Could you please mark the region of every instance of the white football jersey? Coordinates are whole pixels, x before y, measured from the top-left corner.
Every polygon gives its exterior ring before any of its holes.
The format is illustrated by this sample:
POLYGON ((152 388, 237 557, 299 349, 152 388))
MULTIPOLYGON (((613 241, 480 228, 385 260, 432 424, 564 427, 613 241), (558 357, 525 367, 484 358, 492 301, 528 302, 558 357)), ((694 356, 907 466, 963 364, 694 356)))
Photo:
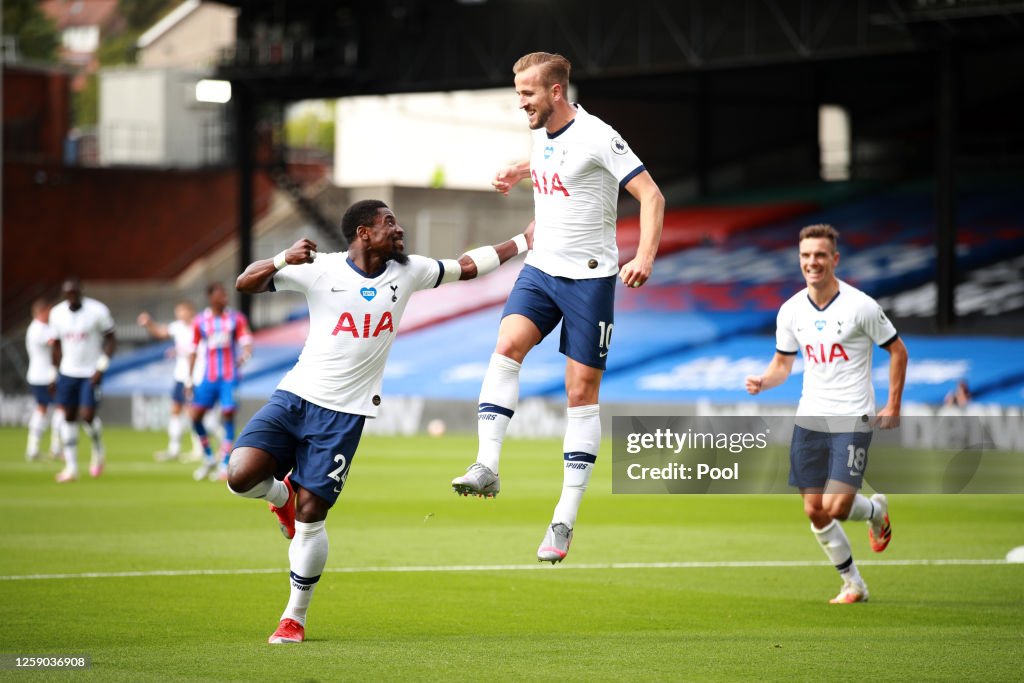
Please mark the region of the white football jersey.
POLYGON ((51 383, 53 369, 52 354, 52 345, 53 335, 48 324, 34 318, 28 326, 25 340, 29 364, 26 379, 29 385, 43 386, 51 383))
POLYGON ((898 333, 877 302, 865 293, 840 280, 838 294, 821 310, 811 301, 806 288, 783 303, 777 318, 776 351, 786 354, 801 353, 804 361, 803 388, 797 411, 797 416, 836 416, 857 417, 875 414, 874 390, 871 379, 873 345, 886 346, 897 338, 898 333))
POLYGON ((410 296, 416 291, 436 287, 441 281, 443 267, 439 261, 411 254, 405 266, 389 260, 381 273, 373 274, 362 273, 348 258, 347 252, 320 254, 313 264, 289 265, 277 272, 273 279, 274 289, 304 292, 307 299, 310 316, 309 334, 297 363, 279 383, 278 388, 293 393, 318 406, 342 412, 375 417, 378 411, 383 374, 388 354, 410 296))
MULTIPOLYGON (((174 372, 174 382, 186 382, 189 377, 189 355, 197 350, 194 341, 194 329, 192 323, 176 319, 168 324, 167 331, 174 344, 175 363, 174 372)), ((197 365, 201 364, 201 358, 197 356, 197 365)), ((199 371, 197 383, 203 377, 199 371)))
POLYGON ((619 189, 644 170, 643 164, 614 129, 576 104, 577 113, 574 120, 552 135, 542 128, 535 131, 530 166, 535 202, 535 231, 533 247, 525 262, 553 276, 583 279, 615 275, 618 271, 618 253, 615 235, 619 189))
POLYGON ((102 342, 104 335, 114 330, 114 322, 107 306, 94 299, 83 297, 81 306, 78 311, 72 311, 65 300, 52 308, 49 320, 54 338, 60 341, 62 356, 59 372, 65 376, 80 378, 90 377, 95 373, 97 361, 102 354, 102 342))

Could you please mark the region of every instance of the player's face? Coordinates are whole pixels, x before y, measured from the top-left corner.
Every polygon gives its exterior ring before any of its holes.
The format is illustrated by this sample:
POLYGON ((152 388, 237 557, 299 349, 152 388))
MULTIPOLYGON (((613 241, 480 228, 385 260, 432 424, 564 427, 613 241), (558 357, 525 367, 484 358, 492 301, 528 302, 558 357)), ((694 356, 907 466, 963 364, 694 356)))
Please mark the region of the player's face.
POLYGON ((209 293, 209 303, 212 308, 222 309, 226 307, 228 303, 228 297, 226 289, 223 287, 216 287, 209 293))
POLYGON ((62 290, 65 299, 72 311, 76 311, 82 306, 82 295, 80 286, 77 283, 70 281, 64 283, 62 290))
POLYGON ((180 304, 175 307, 175 316, 177 320, 184 322, 190 322, 194 317, 194 312, 190 306, 182 305, 180 304))
POLYGON ((519 96, 519 107, 527 114, 529 128, 536 131, 546 125, 554 110, 554 101, 551 87, 544 87, 539 66, 533 66, 515 75, 515 85, 516 91, 519 96))
POLYGON ((799 242, 799 253, 801 270, 808 287, 831 283, 835 276, 835 270, 839 260, 839 252, 834 250, 831 240, 824 238, 807 238, 799 242))
POLYGON ((404 252, 404 229, 399 225, 393 212, 387 208, 380 208, 372 226, 366 226, 369 239, 368 249, 377 253, 385 260, 394 260, 402 265, 408 261, 408 257, 404 252))

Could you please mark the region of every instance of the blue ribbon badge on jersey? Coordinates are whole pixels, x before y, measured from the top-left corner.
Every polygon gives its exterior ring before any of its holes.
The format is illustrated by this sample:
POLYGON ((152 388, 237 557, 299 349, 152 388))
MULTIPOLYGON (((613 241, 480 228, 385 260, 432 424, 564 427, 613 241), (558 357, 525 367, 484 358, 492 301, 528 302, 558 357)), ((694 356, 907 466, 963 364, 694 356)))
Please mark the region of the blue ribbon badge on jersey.
POLYGON ((370 301, 375 298, 377 294, 377 290, 372 287, 365 287, 360 290, 360 294, 366 301, 370 301))
POLYGON ((544 147, 543 155, 545 160, 549 159, 554 153, 554 146, 550 145, 544 147))
POLYGON ((815 324, 816 330, 821 331, 825 328, 826 324, 826 320, 816 320, 814 324, 815 324))

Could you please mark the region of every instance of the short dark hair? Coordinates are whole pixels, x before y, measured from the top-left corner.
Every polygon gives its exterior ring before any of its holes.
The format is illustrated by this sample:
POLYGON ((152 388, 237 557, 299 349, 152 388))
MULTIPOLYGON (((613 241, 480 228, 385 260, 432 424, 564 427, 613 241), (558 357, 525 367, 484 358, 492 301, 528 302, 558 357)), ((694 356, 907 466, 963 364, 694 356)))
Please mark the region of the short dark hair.
POLYGON ((221 282, 212 282, 207 285, 206 290, 206 295, 208 296, 212 295, 215 291, 220 290, 227 291, 226 286, 221 282))
POLYGON ((371 226, 375 221, 379 209, 388 208, 387 204, 380 200, 372 199, 367 199, 356 202, 349 207, 344 214, 341 221, 342 234, 347 242, 351 243, 355 241, 357 228, 362 225, 371 226))
POLYGON ((799 241, 810 238, 824 238, 830 240, 832 244, 832 250, 836 251, 839 236, 839 232, 833 227, 827 224, 816 224, 804 227, 799 234, 799 241))

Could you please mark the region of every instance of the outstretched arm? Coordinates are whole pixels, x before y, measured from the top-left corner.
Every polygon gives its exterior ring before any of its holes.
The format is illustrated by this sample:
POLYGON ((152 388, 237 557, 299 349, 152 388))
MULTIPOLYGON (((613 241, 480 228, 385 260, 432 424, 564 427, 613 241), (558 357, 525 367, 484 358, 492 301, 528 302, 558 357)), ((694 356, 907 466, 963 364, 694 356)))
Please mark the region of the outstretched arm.
POLYGON ((663 226, 665 199, 648 171, 644 171, 633 178, 625 186, 626 190, 640 202, 640 236, 636 256, 620 269, 619 277, 626 286, 639 287, 649 279, 660 241, 663 226))
POLYGON ((532 220, 524 232, 510 239, 495 245, 476 248, 462 255, 457 261, 453 259, 446 259, 442 261, 445 272, 441 283, 472 279, 491 272, 501 264, 532 248, 534 224, 532 220))
POLYGON ((169 339, 170 337, 167 324, 156 323, 149 313, 144 311, 137 316, 137 324, 145 328, 153 339, 164 340, 169 339))
POLYGON ((256 261, 249 265, 243 273, 236 279, 236 291, 248 294, 254 294, 267 291, 271 280, 276 272, 287 265, 296 265, 306 263, 312 263, 316 256, 316 244, 310 240, 303 238, 294 243, 291 247, 279 253, 275 257, 256 261))
POLYGON ((783 354, 777 351, 761 376, 747 376, 745 383, 745 387, 749 395, 756 395, 764 391, 780 385, 789 377, 796 357, 795 354, 783 354))

